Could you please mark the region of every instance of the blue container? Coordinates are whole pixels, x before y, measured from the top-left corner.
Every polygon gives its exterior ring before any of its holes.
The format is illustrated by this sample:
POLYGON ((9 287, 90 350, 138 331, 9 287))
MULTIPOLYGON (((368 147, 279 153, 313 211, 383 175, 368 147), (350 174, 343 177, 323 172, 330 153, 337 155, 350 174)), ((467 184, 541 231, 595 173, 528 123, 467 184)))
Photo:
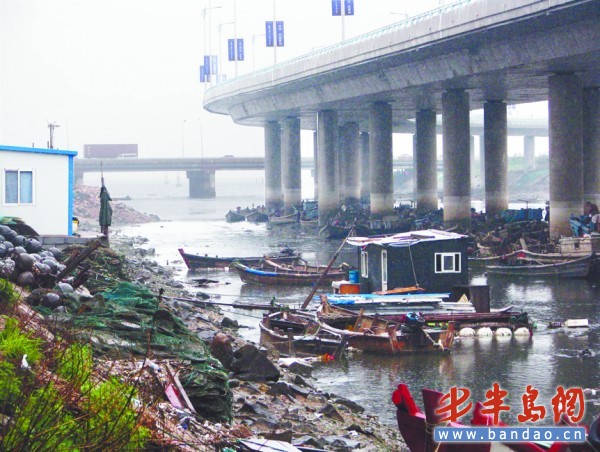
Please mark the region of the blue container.
POLYGON ((349 282, 352 283, 358 283, 360 282, 359 277, 359 271, 357 270, 349 270, 349 282))

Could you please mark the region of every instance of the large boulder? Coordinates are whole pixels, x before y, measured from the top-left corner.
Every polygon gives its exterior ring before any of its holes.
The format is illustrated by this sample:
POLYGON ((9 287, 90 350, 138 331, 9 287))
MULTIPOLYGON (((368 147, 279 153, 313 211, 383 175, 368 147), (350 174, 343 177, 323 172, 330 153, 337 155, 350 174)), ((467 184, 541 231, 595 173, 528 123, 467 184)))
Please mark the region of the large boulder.
POLYGON ((260 382, 271 381, 277 381, 280 377, 280 373, 276 366, 255 346, 251 344, 246 344, 234 352, 234 360, 231 366, 231 369, 236 377, 243 380, 260 382))
POLYGON ((210 350, 213 357, 219 360, 225 369, 231 370, 231 366, 234 359, 234 355, 232 346, 229 337, 223 333, 219 332, 215 334, 215 335, 210 344, 210 350))

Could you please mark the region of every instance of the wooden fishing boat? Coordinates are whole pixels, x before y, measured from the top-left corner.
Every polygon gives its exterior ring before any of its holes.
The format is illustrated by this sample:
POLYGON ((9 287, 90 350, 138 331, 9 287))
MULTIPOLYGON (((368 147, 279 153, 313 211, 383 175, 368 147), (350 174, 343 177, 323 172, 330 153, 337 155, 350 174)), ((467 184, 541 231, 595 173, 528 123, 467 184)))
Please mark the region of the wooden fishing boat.
POLYGON ((393 355, 421 352, 442 352, 450 349, 454 340, 454 326, 451 321, 446 328, 428 328, 411 322, 401 323, 391 322, 376 316, 370 316, 330 305, 325 299, 322 303, 317 312, 318 317, 324 328, 333 333, 345 335, 349 346, 366 352, 393 355))
POLYGON ((507 328, 511 334, 516 332, 520 335, 532 335, 533 327, 526 312, 515 309, 511 306, 486 312, 476 312, 474 306, 464 298, 458 301, 445 301, 451 294, 407 294, 400 296, 382 296, 375 294, 358 294, 354 295, 324 294, 319 296, 319 300, 326 300, 330 305, 340 307, 355 312, 360 311, 364 314, 373 315, 392 323, 402 324, 406 322, 407 314, 418 312, 427 326, 434 328, 446 328, 451 321, 454 325, 455 335, 460 335, 461 328, 469 328, 476 331, 480 328, 490 328, 494 334, 499 328, 507 328))
POLYGON ((300 224, 303 226, 309 226, 314 227, 318 226, 318 218, 316 219, 305 219, 305 218, 301 216, 300 220, 300 224))
POLYGON ((309 271, 305 271, 293 269, 289 270, 280 268, 274 268, 262 269, 258 267, 245 265, 241 262, 235 261, 230 265, 230 269, 237 272, 243 282, 250 283, 268 285, 299 286, 310 286, 314 285, 318 282, 320 286, 328 286, 334 281, 340 281, 347 278, 347 272, 341 269, 330 271, 322 277, 323 272, 309 271))
POLYGON ((267 214, 259 211, 258 210, 254 210, 245 216, 246 221, 256 223, 264 223, 269 221, 269 218, 267 214))
POLYGON ((571 278, 584 278, 589 277, 595 255, 594 253, 582 257, 577 257, 573 258, 567 257, 546 257, 542 254, 536 256, 524 251, 520 251, 512 254, 510 258, 497 260, 497 264, 486 264, 485 269, 488 275, 517 276, 524 277, 548 277, 571 278))
POLYGON ((342 336, 323 329, 315 317, 308 314, 296 314, 286 311, 278 311, 264 316, 260 324, 261 335, 260 340, 261 345, 269 344, 285 355, 302 357, 307 356, 318 356, 327 353, 335 356, 342 351, 345 345, 342 336))
MULTIPOLYGON (((416 404, 406 384, 400 383, 392 395, 392 400, 397 409, 396 413, 397 423, 401 434, 408 447, 411 451, 444 452, 455 452, 466 450, 473 452, 488 452, 497 448, 492 449, 492 444, 502 447, 502 450, 511 450, 523 452, 540 452, 544 451, 561 452, 569 451, 576 452, 590 452, 598 449, 593 448, 600 446, 600 442, 595 442, 598 437, 598 419, 590 427, 586 443, 563 443, 555 442, 550 445, 532 442, 484 443, 434 443, 433 431, 436 426, 463 428, 467 425, 457 422, 442 423, 442 417, 435 412, 441 406, 440 401, 443 396, 441 392, 428 389, 422 389, 424 413, 416 404)), ((493 426, 492 417, 480 413, 483 406, 481 402, 477 402, 471 423, 472 426, 493 426)), ((501 426, 505 424, 497 424, 501 426)))
POLYGON ((245 221, 246 218, 244 214, 240 213, 230 210, 225 216, 226 222, 232 223, 233 222, 240 222, 245 221))
POLYGON ((275 225, 282 225, 293 224, 298 223, 299 219, 298 213, 294 213, 292 214, 280 216, 269 216, 269 223, 275 225))
POLYGON ((291 263, 300 258, 300 254, 295 254, 292 250, 286 249, 279 253, 267 256, 253 257, 214 257, 206 255, 202 256, 194 254, 187 253, 181 248, 179 248, 179 252, 189 270, 194 270, 212 268, 218 268, 223 269, 227 268, 235 261, 239 261, 251 265, 258 265, 263 260, 268 257, 271 262, 282 263, 291 263))
MULTIPOLYGON (((302 258, 298 258, 291 262, 282 262, 265 257, 256 267, 257 267, 263 270, 269 270, 278 271, 283 273, 298 272, 303 272, 320 273, 324 272, 327 267, 326 265, 311 265, 302 258)), ((329 270, 331 271, 346 274, 350 268, 350 264, 343 263, 338 266, 329 270)))
POLYGON ((363 225, 359 224, 353 225, 343 225, 327 224, 320 229, 319 234, 323 236, 327 239, 336 239, 340 240, 346 238, 354 227, 353 235, 356 236, 367 237, 375 234, 367 227, 363 225))

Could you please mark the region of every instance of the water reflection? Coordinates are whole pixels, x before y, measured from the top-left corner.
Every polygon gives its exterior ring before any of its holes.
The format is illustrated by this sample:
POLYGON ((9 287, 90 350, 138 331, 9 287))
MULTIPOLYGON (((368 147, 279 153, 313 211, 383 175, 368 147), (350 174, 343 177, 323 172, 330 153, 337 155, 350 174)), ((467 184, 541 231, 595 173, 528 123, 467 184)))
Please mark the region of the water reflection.
MULTIPOLYGON (((532 337, 494 337, 459 341, 449 354, 415 355, 392 357, 357 354, 347 361, 323 365, 315 370, 316 384, 325 390, 351 398, 366 407, 368 413, 379 415, 383 423, 395 424, 395 412, 390 395, 400 381, 407 383, 421 404, 418 395, 423 387, 446 391, 454 385, 471 389, 473 400, 485 400, 485 392, 496 382, 509 393, 507 400, 512 409, 502 417, 504 421, 514 424, 521 409, 521 396, 529 384, 540 391, 539 399, 547 406, 557 386, 599 388, 600 287, 598 283, 583 280, 540 280, 520 278, 488 278, 484 273, 473 271, 470 280, 476 284, 489 284, 492 308, 514 306, 528 312, 539 326, 532 337), (592 327, 587 331, 550 330, 547 322, 562 321, 569 318, 588 318, 592 327), (577 353, 588 347, 594 355, 585 359, 577 353)), ((187 272, 176 249, 182 247, 192 252, 213 255, 258 255, 267 251, 277 251, 283 244, 299 251, 312 263, 326 264, 342 242, 325 240, 319 237, 315 228, 305 229, 297 226, 267 229, 264 225, 224 223, 223 215, 231 208, 262 202, 262 187, 257 196, 236 193, 216 200, 188 200, 183 188, 179 198, 160 199, 139 197, 129 188, 119 191, 111 184, 111 195, 134 197, 133 205, 142 211, 155 213, 171 221, 126 228, 127 235, 140 235, 150 239, 146 246, 156 248, 157 262, 177 267, 182 279, 192 283, 194 278, 218 279, 219 284, 205 289, 190 287, 191 291, 207 291, 225 302, 268 303, 273 296, 281 303, 301 303, 311 288, 272 288, 242 284, 237 275, 229 271, 187 272)), ((224 307, 223 312, 249 328, 240 329, 240 334, 248 340, 259 342, 258 320, 263 314, 224 307)), ((356 248, 346 247, 338 259, 355 265, 357 252, 356 248)), ((588 402, 587 422, 598 412, 598 406, 588 402)))

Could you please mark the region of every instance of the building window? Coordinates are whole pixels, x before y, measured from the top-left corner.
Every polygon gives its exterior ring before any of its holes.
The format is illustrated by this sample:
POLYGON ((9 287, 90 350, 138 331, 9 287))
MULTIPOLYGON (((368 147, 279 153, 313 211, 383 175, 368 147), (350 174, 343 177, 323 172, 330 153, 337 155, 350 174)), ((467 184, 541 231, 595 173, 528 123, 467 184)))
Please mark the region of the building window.
POLYGON ((367 278, 368 278, 368 253, 365 251, 361 251, 361 276, 367 278))
POLYGON ((435 253, 435 273, 461 273, 461 253, 435 253))
POLYGON ((4 176, 5 186, 5 197, 4 202, 7 204, 33 204, 33 171, 29 170, 5 170, 4 176))

